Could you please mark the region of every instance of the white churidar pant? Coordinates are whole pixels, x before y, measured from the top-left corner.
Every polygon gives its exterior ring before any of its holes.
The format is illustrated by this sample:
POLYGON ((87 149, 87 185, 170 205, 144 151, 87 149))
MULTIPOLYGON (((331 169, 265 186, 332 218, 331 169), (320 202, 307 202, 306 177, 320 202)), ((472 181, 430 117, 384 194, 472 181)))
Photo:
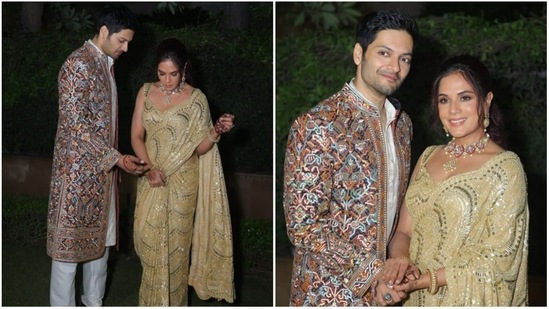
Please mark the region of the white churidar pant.
MULTIPOLYGON (((111 201, 112 201, 109 213, 109 219, 107 231, 105 254, 99 259, 88 261, 83 263, 83 289, 82 302, 85 306, 92 307, 97 307, 102 306, 103 298, 105 290, 107 275, 107 265, 109 254, 109 246, 116 245, 116 225, 115 196, 115 190, 112 190, 111 201)), ((78 263, 52 261, 50 288, 50 306, 76 306, 75 301, 75 279, 78 263)))

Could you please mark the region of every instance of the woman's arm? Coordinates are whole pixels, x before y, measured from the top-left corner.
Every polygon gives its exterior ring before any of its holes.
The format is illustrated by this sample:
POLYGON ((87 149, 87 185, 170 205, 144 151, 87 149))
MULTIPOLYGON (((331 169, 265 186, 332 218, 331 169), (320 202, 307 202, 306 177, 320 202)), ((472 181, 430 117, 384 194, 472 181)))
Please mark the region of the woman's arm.
MULTIPOLYGON (((403 281, 404 277, 408 277, 408 279, 417 279, 419 276, 419 270, 409 261, 409 250, 412 233, 412 218, 411 218, 404 200, 400 208, 399 220, 395 233, 388 246, 388 252, 389 258, 385 263, 381 278, 390 285, 395 284, 399 284, 403 281)), ((422 162, 421 163, 421 157, 417 162, 411 177, 412 182, 416 175, 422 162)))
POLYGON ((147 179, 152 187, 164 186, 166 181, 166 175, 161 171, 154 168, 146 149, 145 140, 146 132, 143 124, 142 117, 144 109, 144 103, 145 99, 144 90, 144 85, 139 91, 136 100, 134 111, 132 118, 131 133, 131 141, 132 147, 137 157, 141 158, 145 163, 143 171, 147 171, 147 179))
POLYGON ((138 157, 145 161, 146 165, 146 170, 150 169, 153 166, 148 156, 145 144, 145 129, 143 125, 142 118, 144 107, 144 85, 139 91, 136 99, 134 111, 132 118, 131 131, 131 144, 135 154, 138 157))
MULTIPOLYGON (((396 231, 388 246, 388 253, 389 257, 383 265, 383 269, 376 277, 374 292, 374 297, 377 303, 382 306, 391 305, 406 297, 406 293, 410 292, 412 286, 424 285, 424 279, 420 274, 419 270, 409 259, 409 250, 412 233, 412 219, 408 211, 405 200, 400 208, 399 219, 396 231), (391 295, 390 300, 385 299, 385 295, 391 295)), ((419 168, 422 163, 420 158, 416 164, 411 179, 412 183, 419 168)))
POLYGON ((223 114, 217 121, 215 127, 210 129, 206 138, 196 147, 195 152, 199 156, 204 154, 212 149, 213 145, 219 141, 222 134, 227 132, 231 130, 234 125, 234 115, 228 114, 223 114))
POLYGON ((412 222, 406 205, 403 205, 400 212, 400 217, 396 232, 389 245, 389 253, 391 258, 386 261, 379 285, 378 285, 376 298, 379 303, 383 304, 383 295, 388 292, 386 288, 399 292, 409 293, 415 290, 422 289, 427 289, 434 292, 441 286, 446 286, 446 277, 444 268, 430 270, 422 275, 417 267, 409 259, 409 250, 412 233, 412 222), (436 275, 432 276, 430 271, 433 271, 436 275))
POLYGON ((401 208, 400 212, 398 225, 394 235, 388 247, 389 255, 392 258, 409 258, 409 249, 412 232, 412 221, 407 208, 406 204, 404 203, 401 208))

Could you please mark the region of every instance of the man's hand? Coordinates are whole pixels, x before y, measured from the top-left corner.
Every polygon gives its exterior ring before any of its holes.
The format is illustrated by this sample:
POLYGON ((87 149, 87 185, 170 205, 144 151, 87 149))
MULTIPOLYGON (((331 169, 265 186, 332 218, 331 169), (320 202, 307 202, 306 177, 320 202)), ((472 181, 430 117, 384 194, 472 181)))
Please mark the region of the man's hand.
POLYGON ((386 282, 382 280, 380 275, 378 275, 375 280, 372 286, 373 291, 374 299, 378 305, 383 306, 394 305, 400 302, 407 297, 407 293, 404 291, 399 291, 393 290, 391 285, 386 282))
POLYGON ((403 300, 412 289, 416 286, 415 282, 420 276, 419 268, 411 263, 409 259, 405 257, 400 257, 398 258, 390 258, 384 263, 383 268, 376 277, 372 288, 375 301, 382 306, 393 305, 403 300))

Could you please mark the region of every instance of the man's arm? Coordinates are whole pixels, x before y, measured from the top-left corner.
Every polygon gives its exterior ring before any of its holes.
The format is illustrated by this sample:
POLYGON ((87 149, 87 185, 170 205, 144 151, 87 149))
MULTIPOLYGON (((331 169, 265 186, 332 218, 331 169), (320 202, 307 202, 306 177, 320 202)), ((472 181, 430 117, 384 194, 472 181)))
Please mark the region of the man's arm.
POLYGON ((291 127, 287 146, 284 170, 284 197, 283 201, 288 235, 294 245, 307 251, 310 257, 337 276, 342 278, 344 284, 354 291, 358 296, 362 296, 370 285, 379 266, 382 262, 373 254, 358 244, 334 231, 337 221, 330 209, 330 202, 332 198, 332 176, 333 170, 330 149, 332 145, 327 133, 329 124, 310 115, 303 115, 297 119, 291 127))
POLYGON ((90 94, 94 93, 94 87, 99 87, 95 83, 99 80, 91 77, 91 69, 86 62, 81 59, 75 58, 69 58, 61 69, 59 76, 59 113, 64 125, 68 127, 64 129, 70 136, 70 147, 76 147, 79 154, 83 156, 87 156, 97 159, 97 164, 96 168, 99 170, 107 170, 111 168, 119 161, 121 154, 105 140, 103 130, 108 130, 112 124, 107 118, 103 118, 96 114, 90 107, 90 94))

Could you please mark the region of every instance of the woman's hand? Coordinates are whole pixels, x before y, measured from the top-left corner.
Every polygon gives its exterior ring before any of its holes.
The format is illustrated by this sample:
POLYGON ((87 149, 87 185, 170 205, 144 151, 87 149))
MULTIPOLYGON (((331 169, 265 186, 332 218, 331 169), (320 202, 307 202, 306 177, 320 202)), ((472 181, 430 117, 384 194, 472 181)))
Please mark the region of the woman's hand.
POLYGON ((423 274, 418 277, 418 279, 414 280, 408 280, 406 277, 401 284, 393 286, 393 290, 401 292, 404 292, 409 293, 416 290, 429 288, 430 282, 430 276, 427 274, 423 274))
POLYGON ((167 181, 165 174, 161 171, 155 168, 152 168, 147 174, 147 179, 151 187, 162 187, 166 185, 167 181))
POLYGON ((417 280, 420 275, 419 269, 413 264, 411 262, 407 257, 402 256, 395 258, 391 258, 386 261, 383 269, 381 273, 382 279, 390 285, 397 285, 403 282, 405 279, 410 280, 417 280))
POLYGON ((224 114, 216 121, 215 128, 215 132, 220 135, 229 132, 234 126, 234 115, 230 114, 224 114))

